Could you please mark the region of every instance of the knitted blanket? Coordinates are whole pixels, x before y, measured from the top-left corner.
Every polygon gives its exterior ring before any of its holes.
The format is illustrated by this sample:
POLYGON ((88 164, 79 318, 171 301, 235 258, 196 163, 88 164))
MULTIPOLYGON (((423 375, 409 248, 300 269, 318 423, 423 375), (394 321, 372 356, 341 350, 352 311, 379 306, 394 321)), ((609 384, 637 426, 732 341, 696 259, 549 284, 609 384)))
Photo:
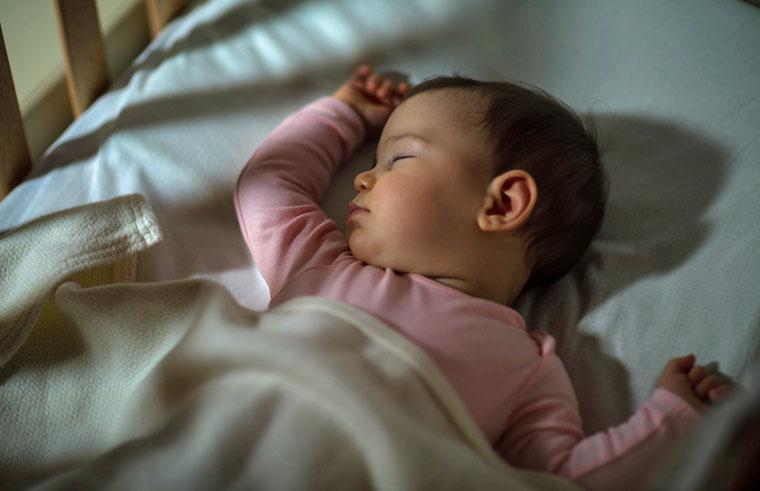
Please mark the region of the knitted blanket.
POLYGON ((66 211, 0 236, 0 361, 0 488, 73 489, 390 489, 575 489, 571 484, 547 475, 515 470, 498 459, 454 392, 426 354, 380 321, 339 301, 317 298, 301 298, 264 313, 241 308, 225 288, 203 279, 147 284, 123 283, 89 287, 62 281, 74 272, 128 257, 159 241, 161 234, 148 204, 137 195, 66 211), (39 316, 50 293, 50 315, 39 316))

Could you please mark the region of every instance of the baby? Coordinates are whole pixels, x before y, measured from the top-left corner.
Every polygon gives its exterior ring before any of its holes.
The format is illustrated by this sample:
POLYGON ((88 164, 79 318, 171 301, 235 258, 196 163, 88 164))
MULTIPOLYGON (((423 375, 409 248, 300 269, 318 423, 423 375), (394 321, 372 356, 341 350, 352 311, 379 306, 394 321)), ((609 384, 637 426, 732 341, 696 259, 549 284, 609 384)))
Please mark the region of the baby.
POLYGON ((694 356, 673 359, 666 365, 651 397, 625 424, 588 437, 583 434, 575 395, 566 371, 553 350, 554 341, 547 333, 527 332, 522 317, 510 306, 527 285, 549 282, 563 275, 575 265, 600 227, 604 208, 604 177, 595 140, 575 114, 547 94, 509 84, 452 77, 431 79, 413 88, 387 80, 363 65, 334 93, 292 114, 261 144, 241 174, 236 191, 236 208, 243 233, 272 295, 271 307, 300 296, 313 295, 337 298, 374 315, 424 349, 448 379, 496 451, 511 465, 555 473, 590 488, 634 488, 642 484, 668 447, 697 422, 708 403, 722 399, 732 390, 726 381, 695 365, 694 356), (373 168, 355 177, 356 197, 350 204, 345 236, 317 205, 335 171, 367 137, 380 137, 373 168))

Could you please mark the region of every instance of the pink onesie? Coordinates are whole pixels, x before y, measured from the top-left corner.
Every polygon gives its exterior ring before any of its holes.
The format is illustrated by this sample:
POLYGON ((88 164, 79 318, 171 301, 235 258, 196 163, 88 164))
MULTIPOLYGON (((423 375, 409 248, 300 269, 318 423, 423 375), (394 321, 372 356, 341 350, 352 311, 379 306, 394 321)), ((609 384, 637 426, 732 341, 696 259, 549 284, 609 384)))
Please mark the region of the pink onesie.
POLYGON ((336 298, 372 314, 416 343, 430 355, 455 389, 497 452, 513 466, 552 472, 592 489, 638 489, 674 441, 699 421, 699 414, 679 397, 663 389, 656 389, 651 398, 625 423, 587 438, 582 432, 577 401, 567 373, 554 351, 554 340, 547 333, 527 332, 522 318, 515 310, 488 300, 473 297, 418 274, 400 274, 363 263, 353 258, 344 235, 317 205, 335 171, 365 139, 365 129, 359 116, 348 105, 335 98, 322 98, 288 117, 259 147, 239 177, 235 200, 240 226, 258 267, 271 289, 271 307, 300 296, 320 296, 336 298))

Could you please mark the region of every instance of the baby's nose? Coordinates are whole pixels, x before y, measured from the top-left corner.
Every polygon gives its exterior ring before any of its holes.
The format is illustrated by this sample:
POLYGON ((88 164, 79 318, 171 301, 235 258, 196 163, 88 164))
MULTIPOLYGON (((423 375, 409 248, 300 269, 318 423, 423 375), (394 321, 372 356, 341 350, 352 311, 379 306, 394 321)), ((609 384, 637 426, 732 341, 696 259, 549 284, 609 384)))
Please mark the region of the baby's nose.
POLYGON ((354 186, 357 192, 371 189, 375 181, 374 172, 371 170, 360 173, 355 177, 354 182, 354 186))

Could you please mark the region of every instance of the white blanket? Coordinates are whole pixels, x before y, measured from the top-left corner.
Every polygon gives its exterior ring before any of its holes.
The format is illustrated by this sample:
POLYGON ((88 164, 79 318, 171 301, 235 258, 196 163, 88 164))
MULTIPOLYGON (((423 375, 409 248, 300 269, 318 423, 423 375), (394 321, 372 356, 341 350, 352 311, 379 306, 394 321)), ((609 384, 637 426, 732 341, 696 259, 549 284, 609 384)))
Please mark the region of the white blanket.
MULTIPOLYGON (((128 279, 133 276, 135 264, 130 259, 135 254, 148 248, 161 241, 162 237, 155 215, 145 199, 139 195, 129 195, 107 201, 64 210, 31 222, 9 233, 0 235, 0 368, 12 357, 28 337, 45 304, 45 300, 55 287, 69 276, 113 264, 126 264, 126 268, 115 268, 111 278, 106 278, 105 282, 128 279)), ((46 322, 48 317, 44 316, 42 322, 46 322)))
MULTIPOLYGON (((55 290, 53 309, 58 315, 28 331, 19 349, 15 346, 0 374, 0 489, 13 489, 35 485, 40 489, 315 489, 575 489, 569 483, 546 475, 515 470, 504 464, 492 450, 443 376, 421 350, 373 317, 334 300, 302 298, 261 314, 241 307, 224 287, 202 279, 146 284, 121 284, 84 288, 68 281, 55 290)), ((70 264, 65 248, 51 249, 44 239, 57 236, 55 229, 72 230, 71 223, 91 223, 105 217, 104 210, 123 211, 124 200, 80 208, 33 224, 42 240, 28 244, 27 249, 49 256, 58 264, 70 264)), ((101 245, 126 232, 142 235, 140 220, 109 228, 103 219, 100 227, 83 227, 101 245)), ((0 288, 14 281, 19 292, 27 278, 36 278, 36 285, 47 285, 42 269, 26 275, 18 267, 0 277, 0 288)), ((6 252, 27 229, 5 235, 0 243, 0 255, 6 252)), ((141 216, 151 218, 150 208, 142 199, 129 197, 141 216)), ((15 298, 16 303, 38 304, 45 296, 38 294, 15 298)), ((50 268, 53 282, 65 268, 50 268)), ((99 257, 105 258, 113 247, 107 247, 99 257)))

